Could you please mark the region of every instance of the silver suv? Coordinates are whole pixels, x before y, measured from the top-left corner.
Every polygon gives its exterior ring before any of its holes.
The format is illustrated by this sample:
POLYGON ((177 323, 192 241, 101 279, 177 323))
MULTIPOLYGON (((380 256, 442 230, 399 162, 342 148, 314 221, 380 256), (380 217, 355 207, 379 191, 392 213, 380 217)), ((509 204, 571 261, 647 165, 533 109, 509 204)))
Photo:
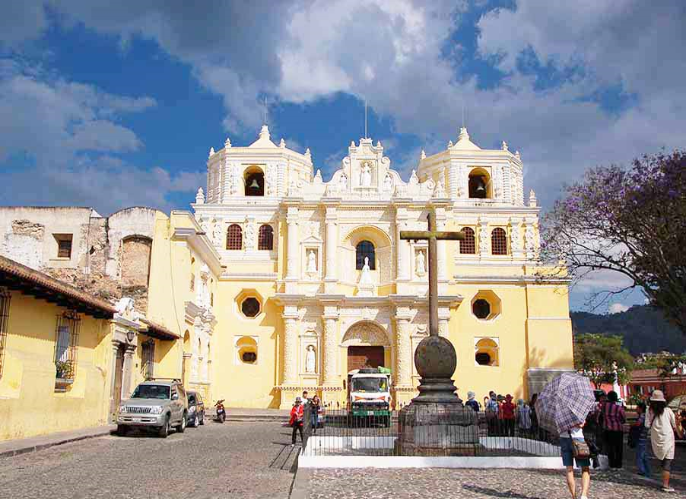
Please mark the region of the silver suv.
POLYGON ((117 433, 124 436, 130 427, 154 428, 160 437, 166 438, 173 425, 179 433, 185 432, 188 408, 187 396, 180 380, 149 380, 138 385, 132 394, 130 399, 122 401, 117 414, 117 433))

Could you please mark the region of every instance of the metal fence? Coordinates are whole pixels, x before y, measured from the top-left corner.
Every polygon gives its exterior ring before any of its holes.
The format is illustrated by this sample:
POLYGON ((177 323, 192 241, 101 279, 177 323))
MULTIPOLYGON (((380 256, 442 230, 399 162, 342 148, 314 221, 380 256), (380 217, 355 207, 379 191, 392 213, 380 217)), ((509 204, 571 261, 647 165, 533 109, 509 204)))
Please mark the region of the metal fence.
POLYGON ((385 456, 417 455, 407 453, 407 449, 400 445, 403 431, 412 431, 412 442, 415 447, 428 447, 431 456, 536 456, 555 457, 560 456, 559 437, 537 427, 524 428, 515 420, 507 420, 489 417, 483 412, 477 413, 477 426, 441 425, 414 426, 409 429, 400 427, 399 411, 390 411, 390 415, 377 415, 359 416, 346 409, 333 410, 324 408, 317 415, 307 403, 304 409, 303 442, 303 454, 309 456, 346 455, 385 456), (439 442, 450 442, 443 445, 439 442))

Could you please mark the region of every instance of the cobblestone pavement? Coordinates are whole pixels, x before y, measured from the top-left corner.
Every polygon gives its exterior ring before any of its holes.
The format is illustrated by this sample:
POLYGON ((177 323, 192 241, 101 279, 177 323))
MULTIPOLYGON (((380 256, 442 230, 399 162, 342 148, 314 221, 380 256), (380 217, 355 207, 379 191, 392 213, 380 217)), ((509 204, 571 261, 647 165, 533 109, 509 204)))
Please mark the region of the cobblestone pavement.
MULTIPOLYGON (((348 499, 381 498, 404 499, 408 498, 475 499, 510 498, 523 499, 569 499, 570 495, 565 483, 563 471, 541 470, 473 470, 434 469, 326 469, 312 470, 307 489, 307 499, 348 499)), ((593 472, 589 499, 652 499, 662 497, 686 498, 686 488, 680 486, 674 494, 661 493, 656 482, 650 482, 634 476, 628 472, 609 472, 593 472)))
POLYGON ((0 459, 0 497, 17 499, 42 498, 58 499, 191 498, 270 498, 279 499, 288 497, 293 478, 294 462, 299 447, 290 448, 290 430, 277 423, 226 423, 222 425, 207 421, 204 427, 187 429, 183 434, 172 433, 167 439, 141 436, 120 437, 108 436, 67 444, 28 454, 0 459))

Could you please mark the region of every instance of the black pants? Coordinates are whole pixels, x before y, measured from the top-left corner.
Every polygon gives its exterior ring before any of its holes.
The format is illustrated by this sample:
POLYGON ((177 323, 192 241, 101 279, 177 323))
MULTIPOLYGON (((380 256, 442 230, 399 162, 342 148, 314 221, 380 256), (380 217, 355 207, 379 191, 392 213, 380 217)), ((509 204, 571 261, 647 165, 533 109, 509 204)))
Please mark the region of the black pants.
POLYGON ((296 444, 296 432, 300 433, 301 444, 303 441, 303 423, 301 422, 297 422, 293 424, 292 439, 292 444, 296 444))
POLYGON ((514 436, 515 432, 515 420, 513 419, 503 419, 502 421, 503 425, 504 433, 507 436, 514 436))
POLYGON ((622 468, 623 452, 623 431, 615 431, 605 430, 604 434, 605 438, 606 450, 608 457, 610 468, 622 468))

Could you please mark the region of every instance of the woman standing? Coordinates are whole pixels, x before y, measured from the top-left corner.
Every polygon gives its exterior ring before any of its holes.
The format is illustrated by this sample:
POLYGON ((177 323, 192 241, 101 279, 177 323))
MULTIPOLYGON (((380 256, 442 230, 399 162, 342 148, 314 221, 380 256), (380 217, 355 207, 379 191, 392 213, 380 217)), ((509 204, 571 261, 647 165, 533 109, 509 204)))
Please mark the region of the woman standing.
POLYGON ((311 399, 310 406, 310 418, 311 422, 312 434, 315 434, 318 427, 319 419, 319 413, 321 409, 321 402, 317 394, 311 399))
POLYGON ((566 470, 566 479, 569 490, 573 499, 577 499, 574 471, 574 461, 576 461, 577 466, 581 468, 582 472, 582 486, 580 499, 588 499, 588 494, 590 487, 590 456, 580 457, 574 457, 574 447, 573 440, 584 442, 584 436, 582 426, 578 425, 567 431, 561 432, 559 438, 562 460, 566 470))
POLYGON ((301 444, 303 441, 303 425, 304 409, 302 404, 302 400, 300 397, 296 397, 295 403, 291 410, 289 424, 293 428, 292 435, 292 446, 294 446, 296 442, 297 432, 300 432, 301 444))
POLYGON ((672 492, 675 490, 669 486, 672 460, 674 459, 675 445, 675 441, 674 432, 676 431, 681 439, 683 436, 683 430, 680 425, 677 425, 675 416, 671 409, 666 406, 666 401, 662 390, 654 390, 650 398, 649 409, 645 423, 646 427, 650 429, 651 446, 655 457, 661 462, 662 470, 662 492, 672 492))
POLYGON ((610 391, 607 395, 607 401, 603 406, 602 412, 604 433, 606 447, 610 468, 621 468, 623 457, 623 425, 626 420, 624 406, 618 403, 618 394, 614 391, 610 391))

